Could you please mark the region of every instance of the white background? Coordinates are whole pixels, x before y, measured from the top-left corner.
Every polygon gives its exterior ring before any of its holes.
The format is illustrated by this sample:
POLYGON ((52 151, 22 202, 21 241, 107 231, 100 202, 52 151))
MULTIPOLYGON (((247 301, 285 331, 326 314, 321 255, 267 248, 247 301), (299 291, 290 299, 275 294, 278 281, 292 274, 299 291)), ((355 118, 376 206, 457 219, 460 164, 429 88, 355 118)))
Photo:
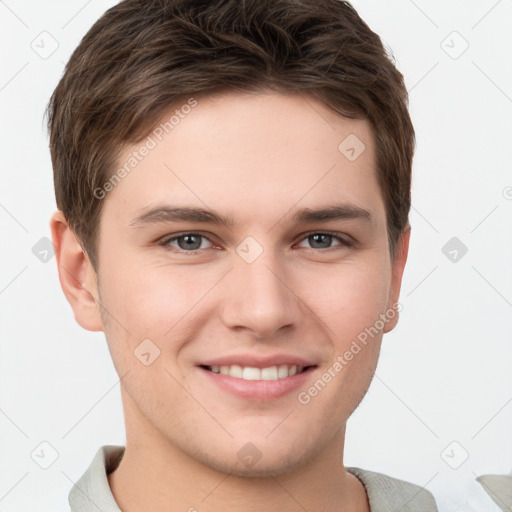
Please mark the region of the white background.
MULTIPOLYGON (((414 165, 411 249, 402 287, 403 310, 397 329, 385 337, 377 373, 368 393, 348 425, 345 463, 395 476, 425 486, 434 494, 441 511, 495 511, 499 510, 474 479, 481 474, 512 474, 512 57, 512 1, 356 0, 353 5, 391 51, 410 91, 410 109, 418 139, 414 165), (441 249, 454 236, 469 250, 454 263, 441 249), (456 470, 448 466, 460 463, 467 453, 469 458, 456 470)), ((115 1, 40 1, 0 1, 2 67, 0 78, 1 125, 0 240, 0 511, 68 510, 67 495, 102 444, 124 444, 124 428, 118 380, 102 333, 89 333, 78 326, 60 288, 54 257, 44 264, 31 251, 42 237, 50 237, 48 220, 55 207, 48 139, 42 119, 44 108, 63 71, 64 63, 95 20, 115 1), (58 451, 58 459, 47 469, 40 468, 30 455, 45 440, 58 451), (45 30, 59 43, 55 53, 44 59, 33 50, 45 30)))

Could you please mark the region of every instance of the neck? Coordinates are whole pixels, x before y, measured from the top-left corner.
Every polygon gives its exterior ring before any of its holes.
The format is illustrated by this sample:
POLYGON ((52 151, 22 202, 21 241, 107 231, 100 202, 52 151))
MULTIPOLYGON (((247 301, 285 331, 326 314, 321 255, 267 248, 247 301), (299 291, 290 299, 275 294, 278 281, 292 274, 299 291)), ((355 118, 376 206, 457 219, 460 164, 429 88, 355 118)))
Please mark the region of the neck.
POLYGON ((343 465, 343 453, 345 430, 344 424, 319 453, 301 466, 275 476, 268 472, 263 476, 241 476, 220 471, 185 452, 151 425, 136 409, 134 404, 128 398, 124 401, 126 422, 126 446, 124 455, 117 469, 107 477, 115 500, 124 512, 132 512, 147 509, 157 512, 181 511, 196 512, 217 512, 228 508, 243 512, 269 511, 290 512, 300 510, 370 512, 365 490, 357 478, 346 471, 343 465))

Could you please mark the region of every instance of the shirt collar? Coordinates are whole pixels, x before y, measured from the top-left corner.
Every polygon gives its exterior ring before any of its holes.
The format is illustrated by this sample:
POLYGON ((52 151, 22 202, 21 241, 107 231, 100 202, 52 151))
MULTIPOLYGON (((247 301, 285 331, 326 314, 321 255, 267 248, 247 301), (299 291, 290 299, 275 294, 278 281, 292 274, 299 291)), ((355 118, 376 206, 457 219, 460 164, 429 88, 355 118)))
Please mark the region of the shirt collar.
POLYGON ((122 512, 115 500, 109 485, 107 475, 117 467, 124 454, 124 446, 105 445, 99 448, 90 465, 84 474, 76 483, 71 490, 69 496, 69 503, 71 508, 71 512, 88 512, 91 510, 99 510, 102 512, 122 512))

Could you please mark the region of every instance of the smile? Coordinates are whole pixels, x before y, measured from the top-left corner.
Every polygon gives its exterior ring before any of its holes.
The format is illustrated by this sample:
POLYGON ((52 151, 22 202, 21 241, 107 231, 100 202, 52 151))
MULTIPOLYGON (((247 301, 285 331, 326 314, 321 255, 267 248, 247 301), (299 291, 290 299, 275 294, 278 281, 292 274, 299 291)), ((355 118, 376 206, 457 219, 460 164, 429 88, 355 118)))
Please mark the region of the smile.
POLYGON ((278 365, 262 368, 238 365, 223 366, 201 366, 204 368, 214 373, 219 374, 226 375, 234 378, 253 381, 257 380, 270 381, 287 378, 303 372, 309 368, 296 365, 278 365))

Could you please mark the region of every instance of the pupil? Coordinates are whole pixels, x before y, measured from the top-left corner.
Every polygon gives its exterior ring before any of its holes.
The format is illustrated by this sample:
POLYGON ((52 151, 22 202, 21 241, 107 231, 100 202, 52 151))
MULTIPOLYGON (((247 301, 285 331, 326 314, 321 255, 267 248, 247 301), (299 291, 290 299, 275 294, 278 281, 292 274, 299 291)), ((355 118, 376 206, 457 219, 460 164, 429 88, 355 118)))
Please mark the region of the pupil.
POLYGON ((314 243, 320 242, 318 243, 322 244, 322 240, 319 241, 320 236, 324 241, 322 247, 328 246, 329 239, 331 236, 332 235, 324 234, 316 234, 309 237, 314 239, 314 243), (324 240, 328 239, 327 240, 327 241, 324 240))
POLYGON ((197 249, 200 247, 200 243, 198 243, 199 238, 201 237, 194 235, 185 235, 179 238, 179 240, 186 240, 185 244, 179 243, 181 249, 197 249))

